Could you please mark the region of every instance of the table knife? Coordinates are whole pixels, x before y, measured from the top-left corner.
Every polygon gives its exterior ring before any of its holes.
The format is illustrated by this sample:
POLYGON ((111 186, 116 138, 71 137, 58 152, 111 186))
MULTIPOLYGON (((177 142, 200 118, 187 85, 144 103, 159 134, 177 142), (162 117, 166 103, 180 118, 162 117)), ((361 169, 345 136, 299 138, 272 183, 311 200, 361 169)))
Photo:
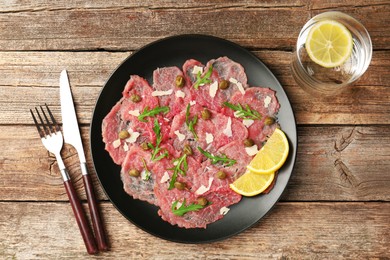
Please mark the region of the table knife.
POLYGON ((78 124, 75 110, 67 72, 66 70, 62 70, 60 77, 60 90, 61 110, 63 126, 63 131, 65 143, 72 145, 77 151, 80 163, 81 171, 83 177, 83 181, 87 197, 88 204, 95 234, 99 250, 102 251, 106 251, 109 249, 106 240, 102 220, 100 216, 94 191, 91 178, 88 172, 87 168, 85 155, 82 142, 78 124))

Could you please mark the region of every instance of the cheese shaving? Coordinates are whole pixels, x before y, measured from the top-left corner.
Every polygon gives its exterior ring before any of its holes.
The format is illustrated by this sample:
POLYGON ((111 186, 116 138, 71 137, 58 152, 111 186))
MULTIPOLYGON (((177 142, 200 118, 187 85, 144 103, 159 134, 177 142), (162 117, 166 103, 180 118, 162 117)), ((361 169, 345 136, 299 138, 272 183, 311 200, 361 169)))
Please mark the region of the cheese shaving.
POLYGON ((192 106, 196 104, 196 101, 191 101, 189 102, 190 106, 192 106))
POLYGON ((135 143, 138 138, 140 135, 140 133, 138 132, 134 132, 130 129, 129 128, 130 137, 126 139, 126 142, 131 143, 135 143))
POLYGON ((139 116, 140 115, 140 111, 138 109, 136 110, 132 110, 128 111, 129 114, 135 116, 139 116))
POLYGON ((254 122, 254 120, 250 119, 243 119, 243 123, 248 129, 254 122))
POLYGON ((258 151, 258 149, 257 145, 254 145, 250 147, 245 147, 245 149, 246 153, 250 156, 256 155, 258 151))
POLYGON ((113 140, 112 144, 115 149, 119 147, 121 145, 121 141, 122 140, 118 139, 114 141, 113 140))
POLYGON ((215 81, 210 85, 209 91, 209 95, 213 98, 215 97, 218 87, 218 83, 219 82, 215 81))
POLYGON ((176 90, 175 96, 177 97, 184 98, 185 97, 185 93, 183 91, 179 90, 177 92, 176 90))
POLYGON ((240 117, 241 113, 240 111, 235 111, 234 114, 235 117, 238 118, 240 117))
POLYGON ((192 71, 193 72, 191 73, 196 75, 200 72, 202 75, 203 71, 203 67, 198 66, 194 66, 192 71))
POLYGON ((232 137, 232 127, 231 129, 232 122, 230 117, 228 117, 228 121, 226 127, 223 131, 224 134, 229 137, 232 137))
POLYGON ((200 195, 201 195, 208 191, 210 188, 214 179, 214 178, 211 177, 209 178, 208 187, 206 187, 203 185, 200 186, 197 190, 196 192, 195 190, 195 194, 200 195))
POLYGON ((168 172, 165 171, 163 176, 162 177, 160 181, 160 183, 163 183, 167 182, 170 178, 168 172))
POLYGON ((213 142, 214 138, 214 137, 211 133, 207 133, 206 131, 206 143, 209 144, 213 142))
POLYGON ((180 133, 179 130, 177 130, 173 132, 177 135, 177 136, 179 140, 179 141, 183 141, 184 140, 186 136, 185 135, 180 133))
POLYGON ((173 93, 173 89, 169 89, 171 90, 163 91, 154 91, 152 92, 152 96, 162 96, 171 95, 173 93))
POLYGON ((225 215, 229 212, 230 208, 228 208, 224 206, 224 208, 223 206, 220 210, 220 214, 222 215, 225 215))
POLYGON ((123 146, 124 151, 126 152, 130 149, 129 148, 126 142, 125 142, 123 146))
POLYGON ((269 105, 271 101, 272 100, 270 96, 267 96, 264 100, 264 107, 268 108, 269 105))
POLYGON ((238 88, 238 89, 243 96, 245 93, 245 89, 243 87, 242 83, 238 81, 238 80, 234 78, 230 78, 229 81, 230 82, 235 84, 238 88))

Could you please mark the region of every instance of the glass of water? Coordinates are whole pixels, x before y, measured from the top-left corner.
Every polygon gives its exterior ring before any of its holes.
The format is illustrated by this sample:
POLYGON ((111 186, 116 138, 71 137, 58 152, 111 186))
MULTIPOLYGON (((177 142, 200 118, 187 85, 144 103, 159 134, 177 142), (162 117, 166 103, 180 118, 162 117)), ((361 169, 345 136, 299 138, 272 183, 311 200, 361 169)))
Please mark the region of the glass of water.
POLYGON ((330 11, 318 15, 309 20, 304 26, 301 31, 298 38, 291 65, 293 75, 295 80, 304 90, 312 94, 322 96, 328 96, 340 93, 345 87, 350 85, 360 78, 367 69, 370 63, 372 56, 372 43, 369 34, 363 25, 358 21, 352 17, 344 13, 336 11, 330 11), (351 55, 342 64, 335 67, 329 68, 318 64, 311 59, 305 45, 311 28, 322 21, 335 21, 345 26, 352 36, 353 45, 351 55))

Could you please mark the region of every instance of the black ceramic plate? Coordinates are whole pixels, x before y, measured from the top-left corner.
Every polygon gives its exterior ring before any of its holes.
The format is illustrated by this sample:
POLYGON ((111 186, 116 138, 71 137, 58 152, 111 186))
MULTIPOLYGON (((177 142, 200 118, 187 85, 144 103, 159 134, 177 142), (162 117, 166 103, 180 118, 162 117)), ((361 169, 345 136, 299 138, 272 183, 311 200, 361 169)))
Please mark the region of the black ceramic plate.
POLYGON ((104 86, 97 101, 91 124, 90 138, 92 157, 97 175, 107 195, 116 208, 129 220, 134 224, 145 231, 158 237, 172 241, 186 243, 199 243, 210 242, 223 239, 239 233, 257 223, 277 202, 285 188, 291 175, 295 161, 297 145, 297 139, 296 124, 292 108, 287 96, 279 82, 265 65, 250 52, 236 44, 220 38, 202 35, 181 35, 163 39, 152 43, 144 47, 127 58, 113 73, 104 86), (243 65, 247 74, 248 82, 251 86, 265 86, 276 90, 277 97, 281 105, 278 119, 290 142, 291 150, 287 161, 280 171, 275 186, 269 194, 252 197, 245 197, 237 204, 230 207, 230 211, 223 219, 211 224, 205 229, 186 229, 171 225, 160 218, 157 213, 158 208, 143 201, 135 200, 124 192, 120 176, 120 166, 116 165, 105 150, 102 140, 101 129, 102 120, 121 97, 121 93, 131 74, 137 74, 152 82, 152 73, 156 68, 175 65, 181 68, 182 64, 188 59, 193 58, 205 63, 209 60, 221 56, 226 56, 243 65))

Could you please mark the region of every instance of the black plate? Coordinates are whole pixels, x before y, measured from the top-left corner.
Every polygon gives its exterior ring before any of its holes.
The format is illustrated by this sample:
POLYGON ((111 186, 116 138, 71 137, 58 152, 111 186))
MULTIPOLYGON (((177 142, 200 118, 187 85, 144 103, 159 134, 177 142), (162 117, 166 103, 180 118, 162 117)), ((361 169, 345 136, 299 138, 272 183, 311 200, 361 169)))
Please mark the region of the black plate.
POLYGON ((204 35, 180 35, 159 40, 144 47, 127 58, 113 73, 104 86, 97 101, 93 115, 90 134, 91 151, 96 173, 105 192, 116 208, 131 222, 142 229, 158 237, 171 241, 187 243, 204 243, 223 239, 239 233, 257 223, 277 202, 285 188, 291 175, 295 161, 297 145, 297 137, 296 124, 292 108, 287 96, 279 82, 266 66, 255 56, 250 52, 236 44, 223 39, 204 35), (278 118, 282 128, 288 137, 291 149, 288 160, 280 171, 276 184, 269 194, 243 198, 239 203, 230 207, 230 211, 223 219, 211 224, 205 229, 186 229, 171 225, 160 218, 157 213, 158 208, 145 202, 135 200, 124 192, 120 175, 120 167, 114 163, 105 149, 102 141, 101 128, 102 120, 121 97, 121 93, 131 74, 137 74, 152 82, 152 73, 156 68, 175 65, 179 67, 188 59, 193 58, 205 63, 209 60, 222 56, 227 56, 243 65, 247 73, 248 83, 252 86, 266 86, 276 90, 278 99, 281 105, 278 118))

